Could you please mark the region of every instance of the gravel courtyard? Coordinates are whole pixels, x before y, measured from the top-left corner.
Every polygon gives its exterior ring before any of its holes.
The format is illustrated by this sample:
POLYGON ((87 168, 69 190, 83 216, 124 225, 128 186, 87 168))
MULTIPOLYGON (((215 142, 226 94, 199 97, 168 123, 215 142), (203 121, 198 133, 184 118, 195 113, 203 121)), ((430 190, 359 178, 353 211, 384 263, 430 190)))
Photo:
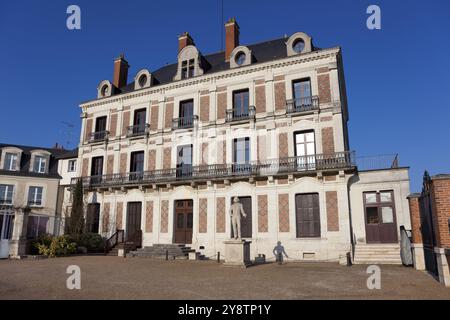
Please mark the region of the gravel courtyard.
POLYGON ((182 260, 170 261, 144 259, 95 256, 85 256, 48 259, 0 260, 0 299, 450 299, 450 291, 433 279, 428 274, 400 266, 381 266, 381 290, 367 290, 366 281, 369 276, 366 272, 367 266, 357 265, 350 267, 343 266, 333 263, 288 263, 283 265, 269 264, 256 266, 245 269, 224 266, 213 261, 186 261, 182 260), (78 265, 81 269, 81 290, 67 290, 65 281, 69 276, 65 270, 70 265, 78 265))

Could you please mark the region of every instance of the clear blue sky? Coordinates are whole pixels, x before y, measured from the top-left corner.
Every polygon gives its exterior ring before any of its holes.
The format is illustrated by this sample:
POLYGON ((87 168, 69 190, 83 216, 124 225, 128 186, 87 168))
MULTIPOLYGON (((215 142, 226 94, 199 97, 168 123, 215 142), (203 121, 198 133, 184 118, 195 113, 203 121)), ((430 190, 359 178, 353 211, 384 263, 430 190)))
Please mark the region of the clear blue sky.
MULTIPOLYGON (((352 0, 338 1, 262 0, 256 1, 224 0, 224 18, 236 17, 241 29, 241 43, 250 44, 302 31, 312 35, 315 45, 320 47, 341 46, 343 50, 350 115, 350 146, 359 155, 370 155, 400 153, 401 164, 411 166, 411 191, 420 190, 423 171, 427 168, 431 174, 450 172, 450 76, 450 4, 449 0, 433 1, 362 1, 352 0), (371 4, 380 5, 382 14, 382 30, 371 31, 366 28, 366 8, 371 4)), ((7 143, 50 146, 57 142, 67 145, 70 124, 74 124, 70 147, 75 147, 80 128, 79 103, 96 97, 96 88, 101 79, 112 79, 113 59, 123 51, 131 66, 130 77, 143 67, 153 70, 176 59, 178 35, 185 31, 191 33, 197 45, 204 54, 221 50, 221 22, 220 0, 186 1, 164 0, 92 1, 76 0, 0 1, 0 102, 1 110, 0 141, 7 143), (82 30, 70 31, 66 28, 66 7, 71 4, 80 5, 82 15, 82 30)))

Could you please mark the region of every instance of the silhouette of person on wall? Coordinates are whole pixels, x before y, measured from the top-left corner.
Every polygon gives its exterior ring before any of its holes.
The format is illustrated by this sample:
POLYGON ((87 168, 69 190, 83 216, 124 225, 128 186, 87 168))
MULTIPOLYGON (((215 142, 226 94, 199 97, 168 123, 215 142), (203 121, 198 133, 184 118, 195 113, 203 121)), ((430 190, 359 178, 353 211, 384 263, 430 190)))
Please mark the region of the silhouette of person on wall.
POLYGON ((278 241, 276 246, 275 246, 273 250, 273 254, 275 255, 276 259, 276 260, 280 265, 283 261, 283 255, 287 258, 289 258, 285 250, 284 246, 281 245, 281 241, 278 241))

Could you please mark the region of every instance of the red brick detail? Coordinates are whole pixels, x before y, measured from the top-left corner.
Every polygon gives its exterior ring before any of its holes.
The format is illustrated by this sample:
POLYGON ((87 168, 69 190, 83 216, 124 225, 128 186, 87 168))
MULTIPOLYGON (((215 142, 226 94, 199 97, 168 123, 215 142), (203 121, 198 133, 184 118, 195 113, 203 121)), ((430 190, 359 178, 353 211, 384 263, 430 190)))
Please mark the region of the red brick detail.
POLYGON ((120 57, 114 60, 114 67, 113 84, 116 88, 120 88, 127 85, 128 70, 129 66, 128 62, 122 57, 120 57))
POLYGON ((162 233, 166 233, 168 232, 168 228, 169 208, 169 201, 167 200, 162 200, 161 203, 161 209, 160 228, 160 232, 162 233))
POLYGON ((322 73, 326 73, 329 72, 329 68, 327 67, 322 67, 320 68, 319 68, 316 70, 318 74, 322 73))
POLYGON ((163 150, 163 169, 170 169, 171 167, 171 147, 165 147, 163 150))
POLYGON ((119 172, 122 173, 122 174, 127 172, 127 153, 121 153, 120 156, 120 168, 119 172))
POLYGON ((325 116, 327 117, 322 117, 320 118, 320 122, 325 122, 334 120, 333 119, 333 117, 331 116, 325 116))
POLYGON ((256 183, 257 186, 266 186, 267 184, 267 180, 257 180, 256 183))
POLYGON ((116 137, 117 129, 117 121, 118 117, 117 113, 113 113, 115 114, 111 114, 110 121, 110 127, 109 132, 110 132, 109 136, 112 138, 116 137))
POLYGON ((283 158, 288 157, 288 140, 287 133, 280 133, 279 136, 279 144, 278 142, 279 150, 279 158, 283 158))
POLYGON ((209 95, 205 95, 200 97, 200 121, 205 121, 203 122, 209 121, 210 98, 209 95))
POLYGON ((86 177, 88 176, 89 164, 89 160, 88 158, 84 158, 82 162, 82 177, 86 177))
POLYGON ((102 224, 102 232, 109 232, 110 214, 110 203, 104 203, 103 207, 102 224))
POLYGON ((267 195, 259 195, 257 196, 258 210, 258 232, 262 233, 263 232, 268 232, 268 199, 267 195))
POLYGON ((145 227, 145 232, 148 233, 152 233, 153 229, 153 201, 147 201, 146 204, 146 208, 145 227))
POLYGON ((156 150, 154 149, 148 151, 148 160, 147 167, 149 171, 155 170, 156 168, 156 150))
POLYGON ((227 106, 227 95, 226 91, 224 92, 218 92, 217 95, 217 118, 218 120, 223 119, 225 119, 226 112, 227 106))
POLYGON ((179 43, 179 52, 187 46, 190 45, 194 45, 194 42, 192 38, 189 34, 189 33, 186 32, 181 35, 180 35, 178 39, 179 43))
POLYGON ((150 130, 155 131, 159 130, 158 129, 158 118, 159 106, 157 105, 155 105, 151 107, 151 115, 150 126, 150 130))
POLYGON ((278 180, 278 185, 284 185, 288 184, 288 179, 278 179, 277 182, 278 180))
POLYGON ((239 47, 239 27, 236 21, 234 20, 229 20, 225 25, 225 37, 226 35, 225 44, 225 61, 229 61, 230 59, 231 53, 238 45, 239 47))
POLYGON ((266 145, 266 136, 262 135, 258 136, 257 137, 257 144, 258 160, 262 161, 267 160, 266 145))
POLYGON ((217 163, 220 164, 225 164, 226 162, 226 141, 224 140, 220 141, 218 141, 217 146, 217 163))
POLYGON ((107 160, 107 174, 109 174, 109 175, 114 173, 114 155, 108 155, 107 160))
POLYGON ((260 85, 255 87, 255 103, 256 113, 259 113, 266 112, 266 102, 265 85, 260 85))
POLYGON ((85 142, 89 142, 90 136, 92 132, 93 123, 93 119, 88 119, 86 120, 85 133, 85 142))
POLYGON ((116 229, 121 230, 123 229, 123 202, 117 202, 116 205, 116 229))
POLYGON ((225 219, 226 215, 225 208, 225 198, 223 197, 220 197, 216 198, 216 232, 219 233, 225 233, 225 219))
POLYGON ((199 201, 199 233, 206 233, 207 231, 207 198, 200 198, 199 201))
POLYGON ((171 128, 172 125, 173 115, 174 104, 172 103, 166 103, 165 106, 165 128, 171 128))
POLYGON ((326 198, 327 220, 327 228, 329 232, 335 231, 339 231, 339 220, 338 205, 337 192, 335 191, 327 191, 326 194, 326 198))
POLYGON ((285 81, 280 81, 282 82, 278 82, 274 83, 275 101, 275 110, 285 110, 286 104, 286 96, 285 81))
POLYGON ((319 97, 319 102, 322 103, 327 103, 331 102, 331 95, 330 82, 330 78, 329 74, 321 74, 317 76, 318 81, 319 97))
POLYGON ((336 175, 332 175, 328 176, 324 176, 326 182, 327 181, 336 181, 336 175))
POLYGON ((420 213, 419 198, 417 197, 410 197, 408 198, 409 204, 409 208, 410 214, 412 239, 413 243, 420 244, 423 242, 422 238, 420 213))
POLYGON ((289 195, 287 194, 279 194, 278 197, 278 201, 279 221, 279 232, 289 232, 290 228, 289 217, 289 195))
POLYGON ((435 225, 437 245, 442 248, 450 249, 450 232, 449 228, 450 210, 450 178, 442 178, 434 179, 433 177, 432 184, 430 190, 432 197, 432 202, 433 220, 435 225))
POLYGON ((126 112, 123 112, 122 127, 122 131, 121 135, 123 136, 126 136, 127 134, 128 127, 130 124, 130 113, 129 111, 124 111, 126 112))
POLYGON ((207 165, 209 161, 208 160, 208 144, 207 142, 203 142, 202 144, 201 151, 201 159, 200 163, 203 165, 207 165))
POLYGON ((335 152, 334 139, 333 131, 333 127, 325 127, 327 128, 322 128, 322 153, 325 154, 332 154, 335 152))

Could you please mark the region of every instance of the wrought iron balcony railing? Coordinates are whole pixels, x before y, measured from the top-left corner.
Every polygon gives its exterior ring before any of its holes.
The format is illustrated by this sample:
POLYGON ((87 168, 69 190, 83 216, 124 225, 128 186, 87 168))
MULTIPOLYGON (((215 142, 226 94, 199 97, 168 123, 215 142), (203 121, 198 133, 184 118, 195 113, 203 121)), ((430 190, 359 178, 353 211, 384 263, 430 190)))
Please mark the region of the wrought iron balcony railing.
POLYGON ((286 158, 272 159, 264 161, 254 161, 246 163, 217 164, 209 165, 201 165, 197 166, 185 165, 174 168, 148 171, 113 174, 78 178, 74 178, 71 183, 75 184, 80 178, 84 187, 115 187, 129 185, 147 185, 169 183, 227 179, 272 176, 303 173, 309 173, 315 171, 351 169, 355 167, 355 157, 354 152, 347 151, 330 154, 320 154, 309 156, 290 157, 286 158))
POLYGON ((104 141, 108 140, 109 135, 109 131, 99 131, 91 133, 90 137, 89 142, 95 142, 104 141))
POLYGON ((226 122, 232 122, 237 121, 255 119, 256 109, 254 106, 249 106, 248 111, 234 108, 226 110, 226 122))
POLYGON ((319 108, 319 100, 318 96, 312 96, 308 97, 304 97, 295 99, 287 100, 286 103, 286 113, 290 114, 291 113, 296 113, 309 111, 318 110, 319 108))
POLYGON ((173 130, 180 129, 192 128, 194 126, 194 122, 199 119, 197 115, 194 115, 189 117, 184 117, 176 118, 172 120, 172 128, 173 130))
POLYGON ((140 136, 148 134, 150 127, 150 125, 148 124, 141 124, 137 125, 129 126, 127 128, 127 137, 133 137, 140 136))

